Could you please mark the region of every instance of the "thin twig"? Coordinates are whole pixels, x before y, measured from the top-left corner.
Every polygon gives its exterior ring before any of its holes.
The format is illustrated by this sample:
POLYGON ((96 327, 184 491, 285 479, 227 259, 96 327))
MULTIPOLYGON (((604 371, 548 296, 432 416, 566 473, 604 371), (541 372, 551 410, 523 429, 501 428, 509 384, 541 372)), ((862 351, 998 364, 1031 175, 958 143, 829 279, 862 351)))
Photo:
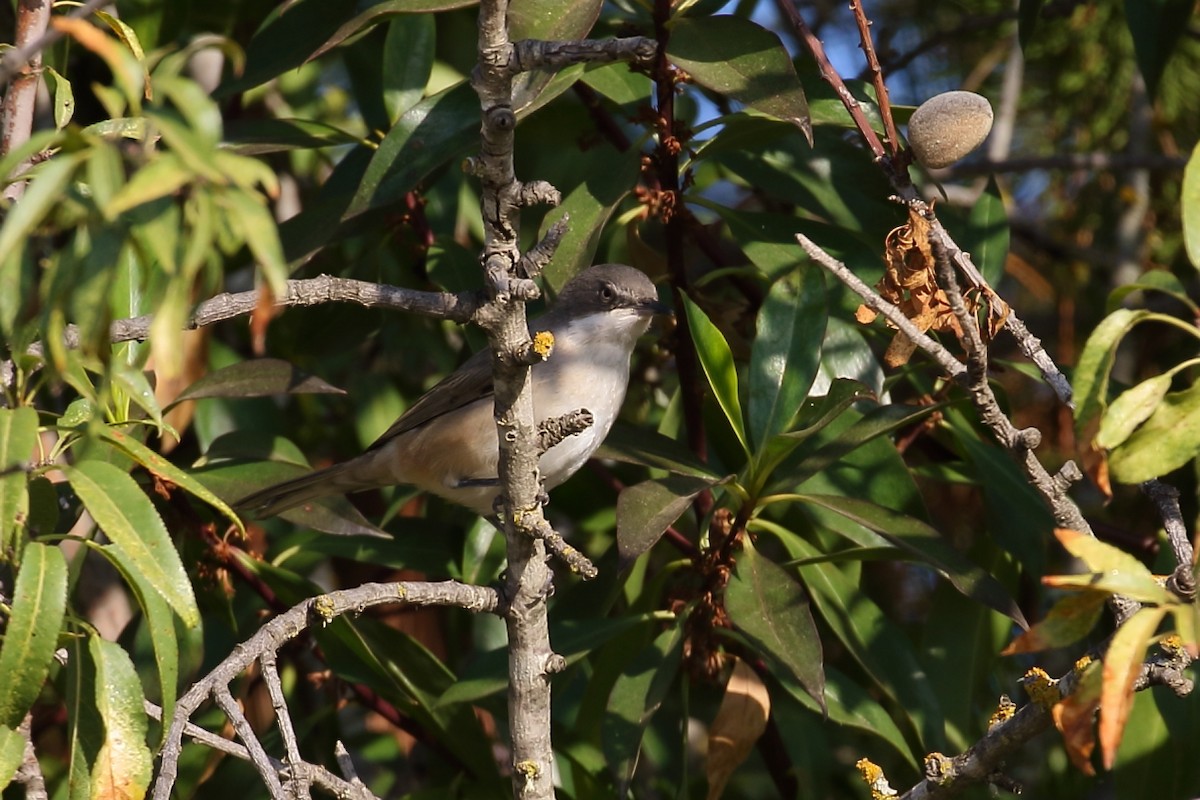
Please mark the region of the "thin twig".
MULTIPOLYGON (((7 84, 24 66, 50 46, 63 37, 64 31, 51 28, 37 39, 10 51, 0 61, 0 86, 7 84)), ((76 19, 85 17, 113 0, 86 0, 88 1, 68 14, 67 18, 76 19)))
POLYGON ((861 0, 850 0, 850 7, 854 15, 860 36, 860 46, 864 52, 876 94, 876 98, 892 157, 897 157, 900 152, 900 143, 890 105, 890 97, 879 62, 877 58, 870 32, 871 23, 864 11, 861 0))
POLYGON ((1183 170, 1189 160, 1185 157, 1152 153, 1140 154, 1094 152, 1090 153, 1065 153, 1043 156, 1021 156, 1001 158, 989 158, 965 161, 942 169, 931 170, 930 174, 939 181, 988 174, 1027 172, 1039 170, 1066 171, 1123 171, 1133 169, 1170 172, 1183 170))

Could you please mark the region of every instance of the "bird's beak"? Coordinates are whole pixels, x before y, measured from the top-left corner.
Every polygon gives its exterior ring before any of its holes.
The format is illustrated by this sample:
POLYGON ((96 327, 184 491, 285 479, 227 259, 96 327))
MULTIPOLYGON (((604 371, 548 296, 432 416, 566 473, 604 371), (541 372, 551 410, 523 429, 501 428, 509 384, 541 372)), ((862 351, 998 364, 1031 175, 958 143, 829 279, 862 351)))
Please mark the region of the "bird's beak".
POLYGON ((638 309, 648 314, 659 315, 673 315, 673 310, 670 306, 658 300, 643 302, 638 309))

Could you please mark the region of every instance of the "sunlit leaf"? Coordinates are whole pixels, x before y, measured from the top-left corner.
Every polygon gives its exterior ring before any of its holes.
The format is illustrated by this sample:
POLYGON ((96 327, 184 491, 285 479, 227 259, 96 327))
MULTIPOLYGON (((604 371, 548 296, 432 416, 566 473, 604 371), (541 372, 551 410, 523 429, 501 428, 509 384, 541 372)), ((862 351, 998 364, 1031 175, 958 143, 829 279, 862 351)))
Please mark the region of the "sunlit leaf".
POLYGON ((747 453, 751 452, 745 430, 738 390, 738 378, 729 345, 720 331, 691 299, 684 295, 683 302, 692 338, 695 343, 698 356, 713 392, 733 431, 747 453))
POLYGON ((152 755, 146 743, 147 717, 144 707, 145 700, 135 668, 128 654, 118 644, 90 635, 88 645, 95 668, 95 688, 94 701, 99 716, 103 723, 103 739, 91 765, 91 797, 120 799, 144 797, 150 782, 152 767, 152 755))
POLYGON ((1001 654, 1008 655, 1038 651, 1070 645, 1082 638, 1094 628, 1101 615, 1109 595, 1095 590, 1068 594, 1054 605, 1043 619, 1038 622, 1012 642, 1001 654))
POLYGON ((1200 270, 1200 143, 1193 150, 1185 169, 1181 192, 1181 215, 1186 252, 1193 266, 1200 270))
POLYGON ((128 474, 107 462, 85 459, 72 466, 63 468, 72 487, 97 524, 116 546, 157 589, 188 626, 199 624, 199 613, 190 582, 161 518, 149 499, 128 474))
POLYGON ((1103 657, 1103 686, 1101 691, 1098 736, 1104 765, 1108 770, 1113 767, 1118 746, 1125 731, 1125 725, 1133 700, 1133 684, 1138 675, 1149 642, 1166 612, 1164 608, 1142 608, 1123 624, 1114 635, 1103 657))
POLYGON ((1200 381, 1185 390, 1166 394, 1143 424, 1109 454, 1109 465, 1113 478, 1124 483, 1134 484, 1167 474, 1191 462, 1200 452, 1200 381))
POLYGON ((8 614, 3 643, 0 647, 0 674, 5 678, 0 683, 0 724, 14 730, 21 722, 39 695, 49 672, 66 606, 67 592, 67 563, 59 547, 30 541, 23 549, 8 614))
POLYGON ((12 409, 0 409, 0 552, 15 552, 18 545, 15 533, 26 523, 29 511, 28 476, 23 468, 35 457, 37 444, 38 414, 32 407, 19 407, 12 409))
POLYGON ((720 798, 733 772, 747 757, 766 728, 771 708, 770 696, 765 685, 752 668, 735 656, 732 670, 716 715, 709 727, 706 766, 709 800, 720 798))
POLYGON ((1150 378, 1125 391, 1114 400, 1102 417, 1095 441, 1098 446, 1111 449, 1125 442, 1138 426, 1148 419, 1162 401, 1171 387, 1172 374, 1164 374, 1150 378))
POLYGON ((1091 574, 1068 576, 1046 576, 1042 581, 1048 585, 1064 587, 1071 586, 1087 587, 1125 595, 1140 602, 1166 605, 1176 602, 1175 597, 1157 581, 1149 569, 1131 555, 1088 534, 1066 529, 1055 529, 1055 535, 1067 550, 1086 564, 1091 574))

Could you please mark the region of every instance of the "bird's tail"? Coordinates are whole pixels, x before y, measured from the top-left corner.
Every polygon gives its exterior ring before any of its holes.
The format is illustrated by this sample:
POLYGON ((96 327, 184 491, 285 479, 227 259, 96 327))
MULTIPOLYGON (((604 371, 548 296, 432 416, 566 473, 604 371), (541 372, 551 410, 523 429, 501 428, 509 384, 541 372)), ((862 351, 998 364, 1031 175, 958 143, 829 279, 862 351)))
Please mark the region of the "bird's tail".
POLYGON ((234 503, 234 509, 253 518, 270 517, 312 500, 367 488, 352 472, 353 463, 347 462, 322 469, 265 488, 244 497, 234 503))

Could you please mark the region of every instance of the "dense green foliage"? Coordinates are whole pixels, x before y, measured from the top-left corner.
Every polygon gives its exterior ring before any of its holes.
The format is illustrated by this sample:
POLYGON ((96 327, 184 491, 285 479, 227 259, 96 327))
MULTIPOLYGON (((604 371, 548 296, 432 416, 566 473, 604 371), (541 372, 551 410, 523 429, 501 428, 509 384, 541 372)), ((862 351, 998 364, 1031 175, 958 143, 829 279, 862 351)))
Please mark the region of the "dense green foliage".
MULTIPOLYGON (((116 775, 141 797, 162 728, 143 714, 142 696, 171 711, 176 697, 277 611, 325 589, 404 575, 494 583, 504 567, 503 539, 488 522, 400 486, 245 526, 227 504, 261 486, 361 452, 414 400, 483 343, 479 331, 420 317, 330 303, 183 331, 196 303, 226 291, 285 292, 285 280, 324 273, 427 290, 479 287, 479 187, 459 164, 478 147, 479 101, 470 86, 477 12, 463 0, 116 0, 117 15, 95 15, 46 51, 47 106, 31 142, 0 159, 0 177, 33 157, 23 197, 4 206, 0 240, 0 627, 0 784, 9 780, 24 743, 15 730, 32 707, 33 739, 52 794, 102 794, 116 775), (148 340, 110 344, 111 322, 153 313, 148 340)), ((854 322, 859 299, 804 258, 793 237, 803 232, 873 285, 884 274, 884 238, 907 217, 833 92, 770 2, 676 2, 666 52, 687 79, 667 88, 677 122, 660 118, 664 77, 614 63, 522 76, 517 93, 517 177, 554 183, 564 202, 524 212, 525 246, 567 212, 572 226, 545 275, 550 292, 587 264, 614 260, 644 269, 675 299, 677 321, 641 344, 622 421, 595 463, 555 492, 547 515, 602 571, 591 583, 560 574, 550 609, 554 647, 570 664, 554 681, 555 749, 563 798, 706 796, 702 729, 716 718, 734 662, 752 667, 770 697, 770 721, 725 796, 869 797, 854 763, 869 757, 899 790, 922 778, 925 753, 957 754, 985 733, 1002 692, 1024 702, 1017 679, 1034 664, 1058 676, 1113 629, 1105 617, 1075 645, 1005 657, 1003 647, 1063 595, 1040 579, 1071 569, 1048 510, 951 381, 919 355, 895 370, 881 366, 892 330, 854 322)), ((1113 476, 1113 503, 1089 485, 1075 491, 1097 531, 1161 574, 1173 570, 1156 515, 1128 484, 1169 473, 1194 520, 1200 445, 1195 258, 1200 240, 1200 167, 1002 173, 956 206, 971 178, 948 173, 940 218, 988 279, 1075 374, 1078 408, 1072 420, 1002 334, 993 351, 996 385, 1016 422, 1043 430, 1042 459, 1054 467, 1081 450, 1092 477, 1113 476)), ((1188 154, 1200 134, 1200 44, 1181 33, 1192 2, 909 2, 868 2, 899 121, 930 93, 963 85, 997 99, 1019 16, 1027 65, 1013 130, 1014 154, 1188 154), (1152 112, 1153 126, 1131 124, 1129 105, 1152 112)), ((397 798, 506 796, 504 625, 490 616, 441 611, 344 617, 285 648, 278 659, 306 758, 332 765, 334 740, 344 740, 372 792, 397 798)), ((1200 704, 1158 688, 1137 697, 1114 772, 1097 780, 1073 768, 1053 731, 1029 743, 1010 773, 1039 797, 1082 797, 1109 780, 1119 796, 1194 797, 1200 789, 1191 748, 1200 704)), ((652 4, 630 0, 512 0, 512 39, 657 35, 652 4)), ((178 779, 179 796, 267 796, 250 764, 189 744, 178 779)), ((851 87, 878 123, 852 20, 820 3, 806 9, 851 87)), ((265 686, 252 674, 232 686, 254 722, 270 720, 265 686)), ((195 722, 220 731, 224 717, 210 708, 195 722)))

